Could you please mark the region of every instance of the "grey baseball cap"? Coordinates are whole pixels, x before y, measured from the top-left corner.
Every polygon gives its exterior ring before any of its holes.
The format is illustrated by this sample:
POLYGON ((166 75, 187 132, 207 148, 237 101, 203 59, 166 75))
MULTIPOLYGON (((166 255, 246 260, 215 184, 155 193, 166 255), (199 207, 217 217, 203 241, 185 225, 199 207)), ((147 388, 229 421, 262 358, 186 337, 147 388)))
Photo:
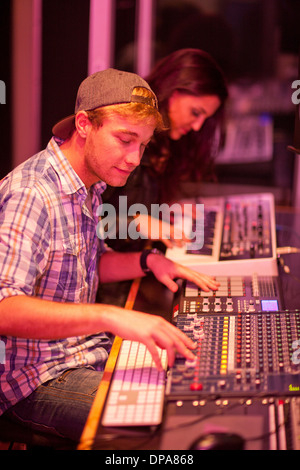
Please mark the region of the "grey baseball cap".
POLYGON ((65 140, 75 128, 75 117, 76 113, 83 110, 87 111, 106 106, 124 103, 139 102, 158 109, 158 105, 157 98, 147 82, 135 73, 126 72, 111 68, 97 72, 87 77, 80 85, 78 89, 74 113, 55 124, 52 130, 53 135, 65 140), (151 91, 154 99, 141 96, 134 95, 133 90, 137 87, 144 87, 151 91))

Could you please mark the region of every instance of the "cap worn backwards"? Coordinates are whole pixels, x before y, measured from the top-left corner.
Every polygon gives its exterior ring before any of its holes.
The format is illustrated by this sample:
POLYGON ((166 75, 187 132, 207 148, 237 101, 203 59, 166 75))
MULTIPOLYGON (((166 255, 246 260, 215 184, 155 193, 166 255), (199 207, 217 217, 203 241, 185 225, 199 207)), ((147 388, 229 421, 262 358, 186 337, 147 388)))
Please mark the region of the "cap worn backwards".
POLYGON ((80 85, 78 89, 75 107, 75 113, 67 117, 55 124, 52 130, 53 134, 61 139, 65 139, 69 137, 71 131, 74 130, 75 118, 75 114, 80 111, 86 111, 95 109, 100 107, 124 103, 139 102, 149 105, 158 109, 157 98, 146 81, 136 74, 110 68, 105 70, 95 73, 87 77, 80 85), (146 97, 134 95, 133 90, 137 87, 143 87, 151 91, 153 95, 153 99, 146 97))

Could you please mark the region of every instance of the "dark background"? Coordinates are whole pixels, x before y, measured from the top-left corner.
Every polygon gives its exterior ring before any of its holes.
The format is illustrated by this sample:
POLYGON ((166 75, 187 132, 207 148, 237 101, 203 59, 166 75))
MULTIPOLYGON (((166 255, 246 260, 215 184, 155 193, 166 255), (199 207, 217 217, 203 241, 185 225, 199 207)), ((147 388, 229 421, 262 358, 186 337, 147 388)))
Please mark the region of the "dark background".
MULTIPOLYGON (((223 0, 217 14, 207 14, 187 2, 167 2, 157 0, 154 54, 155 60, 180 47, 198 47, 206 50, 214 56, 223 68, 230 82, 241 82, 245 83, 260 82, 276 76, 278 54, 290 54, 298 56, 299 46, 300 2, 296 0, 223 0)), ((73 112, 76 93, 79 84, 87 74, 88 62, 89 0, 43 0, 42 43, 41 147, 45 146, 51 136, 51 128, 56 121, 73 112)), ((278 114, 274 117, 276 128, 284 133, 282 147, 269 166, 262 165, 259 172, 256 167, 225 167, 220 173, 221 180, 231 183, 269 184, 289 187, 292 183, 293 169, 293 154, 286 154, 286 144, 292 144, 294 136, 294 112, 278 114)), ((11 66, 11 52, 12 2, 8 0, 0 0, 0 34, 1 54, 0 79, 6 82, 6 105, 0 105, 1 153, 0 179, 12 168, 12 133, 11 86, 12 73, 11 66)), ((137 8, 135 0, 116 0, 115 57, 113 66, 133 71, 135 67, 134 54, 135 28, 137 8)), ((291 76, 284 86, 290 87, 292 82, 291 76)))

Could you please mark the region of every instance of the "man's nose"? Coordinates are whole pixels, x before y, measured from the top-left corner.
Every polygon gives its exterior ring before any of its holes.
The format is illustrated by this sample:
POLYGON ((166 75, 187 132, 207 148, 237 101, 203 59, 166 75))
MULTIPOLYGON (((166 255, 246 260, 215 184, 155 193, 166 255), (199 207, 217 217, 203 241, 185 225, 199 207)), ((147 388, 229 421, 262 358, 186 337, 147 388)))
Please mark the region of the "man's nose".
POLYGON ((134 167, 139 166, 142 155, 140 150, 139 148, 134 150, 132 150, 129 154, 128 152, 125 158, 126 164, 130 166, 134 167))

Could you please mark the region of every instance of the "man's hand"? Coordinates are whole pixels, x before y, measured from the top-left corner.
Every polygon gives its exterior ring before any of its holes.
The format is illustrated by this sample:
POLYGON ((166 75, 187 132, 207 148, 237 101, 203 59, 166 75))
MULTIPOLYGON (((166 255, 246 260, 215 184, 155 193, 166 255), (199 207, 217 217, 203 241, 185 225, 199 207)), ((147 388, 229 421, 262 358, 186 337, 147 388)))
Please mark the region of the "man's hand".
POLYGON ((122 312, 114 307, 109 314, 109 330, 116 335, 124 339, 128 339, 134 341, 138 341, 145 344, 151 354, 157 368, 161 370, 162 366, 159 354, 157 347, 167 350, 168 364, 171 367, 174 363, 176 352, 188 359, 193 360, 194 356, 191 350, 195 348, 196 344, 190 339, 179 329, 159 316, 124 309, 122 312))
POLYGON ((178 286, 174 280, 179 278, 188 280, 194 283, 205 291, 216 290, 219 285, 212 277, 195 271, 180 264, 176 263, 161 255, 150 253, 147 258, 147 264, 157 279, 169 288, 173 292, 177 292, 178 286))

